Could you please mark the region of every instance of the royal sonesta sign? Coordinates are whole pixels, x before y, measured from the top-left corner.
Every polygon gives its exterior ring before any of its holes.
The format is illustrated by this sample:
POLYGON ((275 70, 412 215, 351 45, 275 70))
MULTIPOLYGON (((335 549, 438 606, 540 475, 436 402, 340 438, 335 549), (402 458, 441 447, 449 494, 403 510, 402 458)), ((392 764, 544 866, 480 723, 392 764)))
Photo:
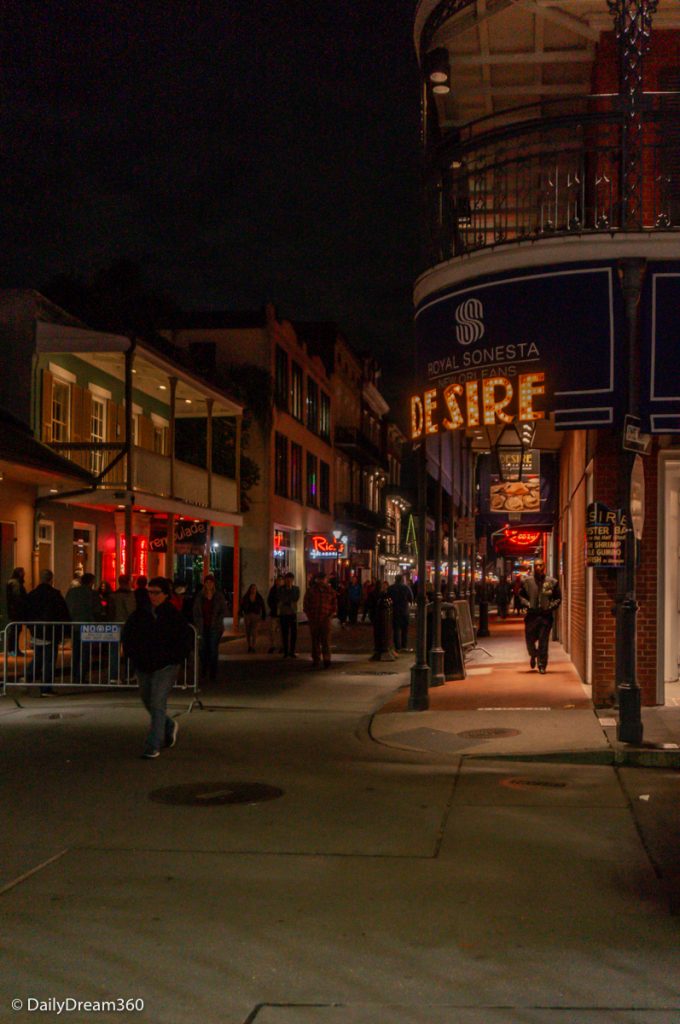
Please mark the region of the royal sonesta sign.
POLYGON ((610 425, 616 421, 618 394, 625 392, 617 339, 623 336, 624 315, 620 284, 615 265, 598 263, 519 270, 501 276, 471 279, 421 299, 415 313, 419 390, 412 402, 412 437, 452 429, 540 419, 554 413, 555 427, 562 429, 610 425))

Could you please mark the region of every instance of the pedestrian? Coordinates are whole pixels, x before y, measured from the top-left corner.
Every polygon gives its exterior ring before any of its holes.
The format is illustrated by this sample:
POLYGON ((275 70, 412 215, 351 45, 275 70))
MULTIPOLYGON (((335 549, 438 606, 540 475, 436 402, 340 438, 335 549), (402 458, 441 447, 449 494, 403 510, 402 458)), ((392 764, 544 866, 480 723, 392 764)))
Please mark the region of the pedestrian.
POLYGON ((506 578, 502 577, 498 582, 495 595, 499 618, 504 621, 507 618, 508 606, 509 605, 511 589, 506 578))
POLYGON ((25 585, 25 569, 21 567, 15 567, 6 586, 7 613, 9 622, 18 623, 8 633, 8 654, 16 656, 23 656, 25 652, 21 649, 20 640, 22 628, 21 624, 26 618, 26 611, 27 593, 25 585))
POLYGON ((33 638, 34 654, 31 681, 41 680, 40 696, 49 696, 54 694, 53 686, 56 650, 64 638, 64 627, 57 624, 70 622, 69 610, 60 591, 53 586, 54 575, 51 570, 41 570, 39 585, 28 594, 26 608, 28 621, 33 623, 33 638))
POLYGON ((151 609, 151 603, 149 595, 147 592, 147 585, 148 581, 146 575, 141 575, 137 577, 134 594, 136 602, 136 608, 138 609, 142 608, 151 609))
POLYGON ((413 595, 411 589, 405 582, 402 574, 398 574, 395 578, 395 582, 387 589, 387 596, 392 600, 393 610, 393 631, 394 647, 397 652, 404 652, 408 650, 408 636, 410 613, 410 606, 413 601, 413 595))
POLYGON ((337 615, 341 628, 345 629, 347 625, 348 607, 347 586, 344 581, 339 580, 337 586, 336 595, 337 593, 337 604, 338 608, 337 615))
POLYGON ((297 624, 298 603, 300 595, 299 587, 294 584, 294 574, 289 571, 284 576, 284 582, 278 593, 278 601, 277 606, 280 623, 283 647, 283 657, 296 658, 297 624))
POLYGON ((350 625, 356 625, 362 596, 362 586, 356 575, 352 575, 347 591, 348 607, 348 616, 350 625))
POLYGON ((114 621, 122 624, 126 622, 129 617, 136 608, 137 604, 135 595, 132 590, 130 584, 130 575, 123 574, 118 577, 118 588, 113 595, 114 621))
POLYGON ((526 609, 525 628, 525 639, 532 670, 538 665, 539 673, 545 674, 548 662, 549 640, 553 624, 553 612, 561 604, 561 593, 557 579, 546 575, 545 564, 542 559, 535 560, 533 574, 525 577, 520 590, 520 600, 526 609))
POLYGON ((516 615, 522 615, 524 610, 521 599, 520 594, 522 586, 522 577, 518 574, 512 584, 513 604, 513 613, 516 615))
POLYGON ((90 662, 91 644, 87 643, 83 646, 81 638, 81 624, 93 624, 97 619, 96 611, 97 599, 94 590, 95 576, 91 573, 85 573, 80 577, 79 585, 70 587, 66 594, 65 602, 68 609, 71 621, 75 624, 72 628, 72 678, 74 682, 81 684, 87 681, 91 667, 90 662))
POLYGON ((266 610, 265 603, 255 584, 251 584, 242 599, 240 605, 240 612, 244 620, 247 643, 248 653, 255 653, 257 629, 259 622, 266 620, 266 610))
POLYGON ((219 655, 219 643, 224 630, 224 618, 227 612, 226 600, 222 591, 217 589, 214 574, 207 574, 203 582, 203 588, 196 594, 193 607, 193 620, 201 640, 200 652, 202 673, 205 679, 215 680, 217 676, 219 655))
POLYGON ((274 579, 267 596, 267 604, 269 612, 270 642, 268 653, 273 655, 278 649, 278 653, 283 653, 280 624, 278 613, 278 593, 284 582, 282 576, 277 575, 274 579))
POLYGON ((192 630, 186 620, 169 602, 169 582, 162 577, 153 577, 148 584, 149 607, 138 607, 124 625, 122 638, 125 654, 131 663, 138 680, 142 702, 150 715, 150 725, 141 756, 148 759, 158 758, 162 746, 173 747, 177 740, 178 722, 167 715, 167 703, 169 695, 176 682, 181 664, 186 660, 193 646, 192 630))
POLYGON ((99 585, 95 594, 95 620, 101 622, 110 622, 115 621, 115 607, 113 599, 113 591, 111 586, 106 580, 102 580, 99 585))
POLYGON ((321 658, 325 669, 329 668, 331 664, 330 637, 331 621, 337 612, 337 596, 323 573, 319 573, 314 578, 305 594, 303 609, 310 625, 312 659, 314 668, 321 668, 321 658))
POLYGON ((362 586, 361 613, 361 619, 362 623, 366 622, 367 616, 369 615, 370 601, 371 594, 375 591, 377 585, 377 581, 371 579, 364 582, 362 586))

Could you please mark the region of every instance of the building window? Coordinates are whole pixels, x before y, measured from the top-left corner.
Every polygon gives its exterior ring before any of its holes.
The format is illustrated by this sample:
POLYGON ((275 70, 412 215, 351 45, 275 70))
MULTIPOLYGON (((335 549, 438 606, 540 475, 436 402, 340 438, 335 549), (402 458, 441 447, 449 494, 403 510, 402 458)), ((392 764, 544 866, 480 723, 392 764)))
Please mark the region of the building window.
POLYGON ((70 418, 70 385, 55 378, 53 382, 52 401, 52 416, 51 437, 53 442, 67 442, 69 438, 70 418))
POLYGON ((314 432, 318 432, 319 404, 319 390, 317 384, 312 379, 308 377, 307 382, 307 428, 314 432))
POLYGON ((318 505, 318 500, 317 457, 308 452, 307 457, 307 505, 316 508, 318 505))
POLYGON ((288 441, 285 436, 277 432, 275 435, 275 493, 280 496, 287 497, 288 493, 287 487, 288 455, 288 441))
POLYGON ((303 455, 301 446, 293 442, 291 444, 291 469, 290 492, 290 497, 297 501, 302 501, 302 484, 303 462, 303 455))
POLYGON ((291 401, 290 410, 292 415, 301 422, 303 419, 303 372, 301 367, 296 363, 292 361, 291 368, 291 401))
MULTIPOLYGON (((106 404, 104 399, 98 398, 93 396, 91 403, 90 432, 91 441, 97 443, 104 443, 106 439, 106 404)), ((90 464, 90 470, 93 475, 100 475, 104 464, 104 452, 101 450, 93 450, 91 453, 90 464)))
POLYGON ((280 407, 288 409, 288 353, 278 345, 276 351, 275 380, 275 401, 280 407))
POLYGON ((321 437, 326 440, 330 440, 331 430, 331 409, 330 396, 322 391, 321 393, 319 431, 321 437))
POLYGON ((325 462, 320 460, 319 495, 320 510, 328 512, 330 508, 330 466, 325 462))

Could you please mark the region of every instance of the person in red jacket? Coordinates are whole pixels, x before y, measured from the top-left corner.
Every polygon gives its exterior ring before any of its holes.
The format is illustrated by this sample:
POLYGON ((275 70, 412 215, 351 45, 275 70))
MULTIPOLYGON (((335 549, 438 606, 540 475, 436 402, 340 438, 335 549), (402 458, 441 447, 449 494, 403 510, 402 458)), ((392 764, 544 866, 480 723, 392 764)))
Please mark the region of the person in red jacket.
POLYGON ((303 609, 310 625, 313 666, 320 669, 322 655, 324 668, 330 667, 331 657, 329 640, 330 636, 331 620, 337 613, 337 597, 335 592, 328 582, 324 574, 320 573, 314 578, 305 594, 303 609))

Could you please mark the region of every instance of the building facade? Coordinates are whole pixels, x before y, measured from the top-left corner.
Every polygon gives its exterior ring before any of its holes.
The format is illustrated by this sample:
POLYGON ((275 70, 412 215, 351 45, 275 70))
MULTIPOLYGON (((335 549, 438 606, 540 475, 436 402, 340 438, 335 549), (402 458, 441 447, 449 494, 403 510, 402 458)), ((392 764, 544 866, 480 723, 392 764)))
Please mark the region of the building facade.
MULTIPOLYGON (((4 358, 14 370, 0 381, 0 402, 72 469, 74 479, 40 484, 25 516, 36 510, 39 520, 32 543, 37 565, 53 569, 57 585, 64 590, 73 578, 89 571, 115 586, 118 574, 180 576, 184 582, 194 583, 212 567, 226 591, 233 589, 234 552, 238 552, 238 531, 243 522, 239 509, 239 453, 234 449, 230 476, 213 470, 213 429, 222 419, 237 423, 243 407, 174 360, 172 352, 119 335, 94 331, 35 292, 10 290, 0 293, 0 331, 4 358), (178 457, 177 450, 182 424, 201 423, 204 450, 190 452, 190 462, 178 457)), ((17 526, 19 550, 26 546, 25 531, 17 526)))
POLYGON ((679 647, 677 558, 678 526, 679 403, 676 306, 680 266, 678 50, 680 46, 680 5, 674 0, 652 4, 589 2, 570 13, 543 5, 480 5, 421 0, 415 18, 415 41, 423 76, 423 137, 427 157, 428 245, 424 271, 415 285, 416 329, 420 357, 419 390, 412 403, 412 438, 453 433, 458 452, 452 488, 464 496, 472 460, 480 460, 476 539, 501 555, 510 537, 534 537, 530 554, 543 553, 564 588, 558 633, 597 706, 634 701, 664 703, 664 683, 678 678, 679 647), (499 460, 513 448, 528 457, 523 480, 504 482, 499 460), (508 427, 514 434, 514 445, 504 440, 508 427))

